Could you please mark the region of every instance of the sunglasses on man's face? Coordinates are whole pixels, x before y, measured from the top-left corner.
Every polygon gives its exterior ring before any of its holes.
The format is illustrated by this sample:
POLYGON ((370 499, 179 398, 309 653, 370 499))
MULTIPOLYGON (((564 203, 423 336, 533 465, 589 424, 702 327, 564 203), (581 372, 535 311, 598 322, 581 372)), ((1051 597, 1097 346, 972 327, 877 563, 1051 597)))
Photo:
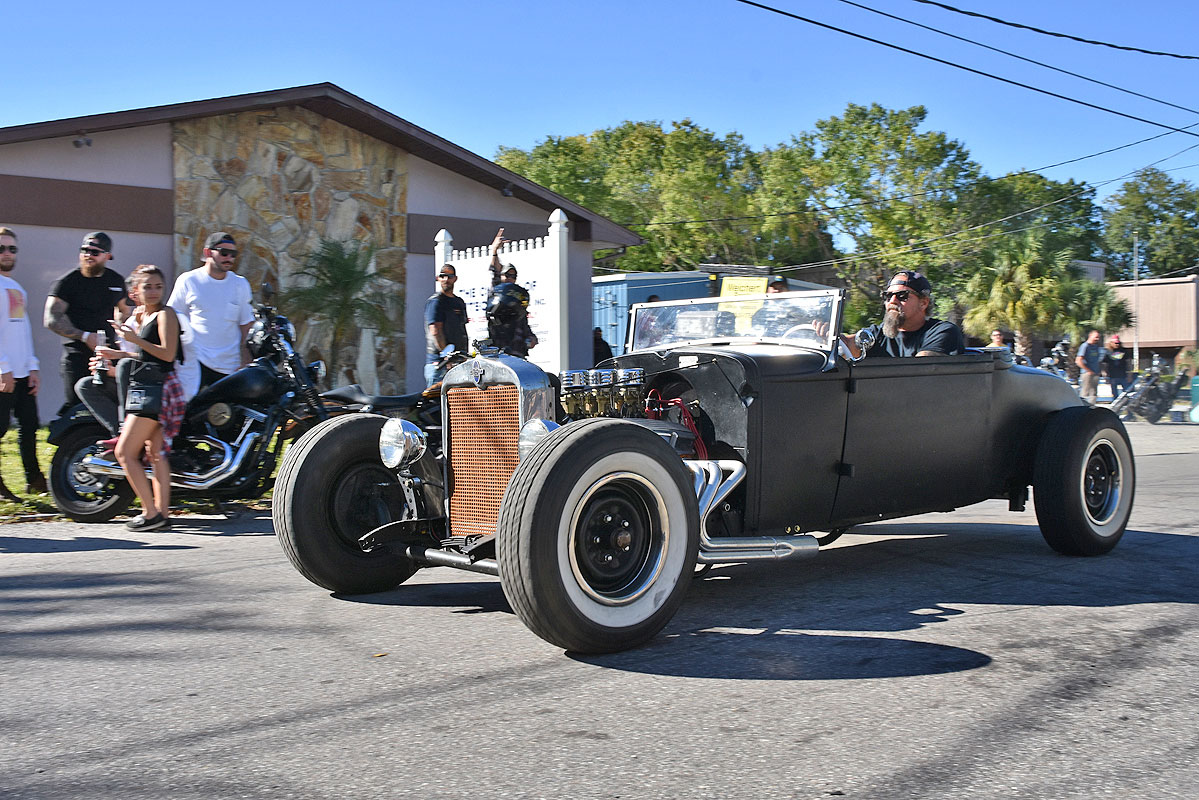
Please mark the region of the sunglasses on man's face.
POLYGON ((438 277, 444 279, 456 279, 456 275, 447 273, 439 273, 438 277))
POLYGON ((238 256, 239 252, 237 249, 223 248, 219 248, 216 252, 222 257, 235 258, 238 256))
POLYGON ((88 247, 80 247, 80 253, 94 257, 98 256, 107 252, 107 251, 96 248, 88 247))
POLYGON ((18 253, 18 247, 15 245, 8 246, 4 245, 0 245, 0 254, 7 252, 14 254, 18 253))
POLYGON ((901 290, 893 292, 885 291, 881 295, 884 302, 888 302, 893 298, 899 303, 903 303, 907 301, 912 292, 911 290, 901 290))

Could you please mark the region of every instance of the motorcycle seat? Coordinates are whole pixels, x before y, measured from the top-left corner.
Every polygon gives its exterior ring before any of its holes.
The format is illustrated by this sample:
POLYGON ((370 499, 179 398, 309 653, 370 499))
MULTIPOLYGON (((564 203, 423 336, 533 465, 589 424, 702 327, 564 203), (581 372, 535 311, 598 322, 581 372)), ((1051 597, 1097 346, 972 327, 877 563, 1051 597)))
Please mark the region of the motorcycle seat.
POLYGON ((359 384, 352 384, 320 393, 323 399, 350 404, 368 406, 375 410, 402 408, 409 408, 417 405, 423 398, 422 392, 396 396, 367 395, 359 384))

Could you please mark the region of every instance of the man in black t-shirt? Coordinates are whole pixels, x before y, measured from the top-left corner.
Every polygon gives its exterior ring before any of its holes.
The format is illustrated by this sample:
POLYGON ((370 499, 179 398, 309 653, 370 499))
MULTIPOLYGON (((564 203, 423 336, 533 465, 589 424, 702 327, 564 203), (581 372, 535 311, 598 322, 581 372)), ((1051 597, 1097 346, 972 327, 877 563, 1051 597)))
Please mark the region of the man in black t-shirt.
POLYGON ((427 330, 427 345, 424 375, 428 387, 441 380, 445 373, 437 367, 442 351, 452 343, 456 352, 469 353, 466 305, 462 298, 453 293, 457 278, 456 269, 452 264, 444 264, 437 274, 439 291, 426 301, 425 312, 425 322, 427 330))
MULTIPOLYGON (((859 334, 863 341, 872 340, 865 353, 866 357, 905 357, 939 355, 956 355, 964 353, 964 341, 961 330, 952 323, 927 316, 931 305, 931 285, 927 278, 919 272, 907 270, 896 274, 882 294, 885 310, 883 323, 869 327, 859 334)), ((842 339, 856 358, 863 355, 857 337, 843 335, 842 339)))
POLYGON ((80 401, 74 390, 75 382, 89 374, 88 363, 96 346, 103 343, 116 344, 108 320, 112 319, 115 307, 127 314, 129 310, 124 278, 105 265, 112 259, 112 240, 105 232, 93 232, 84 237, 79 253, 79 266, 56 281, 50 289, 44 312, 44 326, 67 339, 60 364, 60 372, 64 385, 65 401, 59 412, 60 416, 80 401))

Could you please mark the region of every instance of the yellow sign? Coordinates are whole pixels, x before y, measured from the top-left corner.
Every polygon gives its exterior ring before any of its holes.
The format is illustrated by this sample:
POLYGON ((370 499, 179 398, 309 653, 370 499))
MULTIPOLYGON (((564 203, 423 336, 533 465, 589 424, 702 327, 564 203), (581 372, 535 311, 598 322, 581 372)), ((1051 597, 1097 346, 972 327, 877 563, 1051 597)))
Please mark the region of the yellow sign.
MULTIPOLYGON (((737 297, 747 295, 762 294, 766 292, 768 282, 768 278, 742 277, 725 277, 722 283, 721 292, 721 297, 737 297)), ((739 303, 734 305, 736 318, 736 330, 741 334, 751 329, 754 314, 761 305, 749 303, 739 303)))
POLYGON ((742 277, 725 277, 722 283, 721 292, 721 297, 733 297, 751 294, 761 294, 767 292, 768 278, 742 277))

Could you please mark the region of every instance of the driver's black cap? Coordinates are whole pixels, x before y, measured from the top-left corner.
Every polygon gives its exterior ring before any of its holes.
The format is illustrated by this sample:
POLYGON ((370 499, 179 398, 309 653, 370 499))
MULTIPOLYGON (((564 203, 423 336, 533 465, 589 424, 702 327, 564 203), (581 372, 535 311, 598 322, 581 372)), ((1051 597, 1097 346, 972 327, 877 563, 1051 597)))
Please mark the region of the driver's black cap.
POLYGON ((932 289, 931 284, 923 274, 916 271, 907 270, 896 273, 891 279, 888 286, 903 285, 909 289, 923 295, 930 295, 932 289))

